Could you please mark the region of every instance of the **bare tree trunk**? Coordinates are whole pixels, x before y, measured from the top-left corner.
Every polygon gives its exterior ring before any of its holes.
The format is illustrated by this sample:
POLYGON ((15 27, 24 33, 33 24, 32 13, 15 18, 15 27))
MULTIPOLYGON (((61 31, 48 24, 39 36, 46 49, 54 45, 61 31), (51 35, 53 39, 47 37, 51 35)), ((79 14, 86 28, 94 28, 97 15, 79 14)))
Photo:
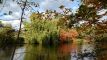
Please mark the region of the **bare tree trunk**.
MULTIPOLYGON (((26 0, 23 6, 22 11, 20 23, 19 29, 17 37, 16 41, 17 40, 19 40, 19 38, 21 30, 21 26, 23 21, 23 17, 24 11, 26 6, 27 0, 26 0)), ((16 44, 12 54, 11 60, 15 59, 14 58, 16 48, 16 44)))
POLYGON ((19 29, 17 37, 17 40, 19 40, 19 36, 21 31, 21 28, 23 20, 23 16, 26 5, 26 3, 25 1, 24 8, 22 8, 22 12, 21 17, 19 29))

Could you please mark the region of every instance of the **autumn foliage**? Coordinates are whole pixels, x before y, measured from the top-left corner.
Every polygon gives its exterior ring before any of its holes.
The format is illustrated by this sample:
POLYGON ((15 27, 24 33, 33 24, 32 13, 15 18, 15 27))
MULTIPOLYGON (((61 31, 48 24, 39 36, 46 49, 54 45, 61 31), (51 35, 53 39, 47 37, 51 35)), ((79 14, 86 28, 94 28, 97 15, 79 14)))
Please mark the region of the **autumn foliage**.
POLYGON ((78 32, 74 29, 69 29, 66 31, 63 29, 61 29, 60 32, 60 40, 63 41, 71 40, 75 39, 78 35, 78 32))

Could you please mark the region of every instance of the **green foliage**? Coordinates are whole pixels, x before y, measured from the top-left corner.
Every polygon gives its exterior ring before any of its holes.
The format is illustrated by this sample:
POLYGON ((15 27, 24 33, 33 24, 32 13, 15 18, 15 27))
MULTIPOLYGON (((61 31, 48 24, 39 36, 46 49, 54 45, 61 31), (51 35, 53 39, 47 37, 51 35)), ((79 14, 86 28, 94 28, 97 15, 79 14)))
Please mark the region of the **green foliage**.
POLYGON ((49 40, 51 35, 52 39, 50 40, 54 40, 53 41, 57 39, 56 37, 59 31, 57 26, 57 22, 58 21, 54 20, 49 21, 51 20, 45 20, 41 19, 41 15, 37 13, 38 14, 34 13, 31 15, 31 23, 27 23, 26 21, 25 26, 26 31, 25 34, 25 40, 27 40, 26 43, 29 43, 27 42, 32 43, 40 43, 41 44, 43 40, 46 40, 46 42, 48 38, 49 40))
POLYGON ((21 44, 25 43, 24 37, 19 37, 19 39, 15 41, 17 44, 21 44))
MULTIPOLYGON (((95 13, 97 13, 97 9, 96 5, 91 4, 94 6, 85 5, 84 3, 84 5, 82 4, 79 8, 77 13, 74 15, 73 14, 67 15, 68 12, 72 12, 68 9, 65 9, 65 12, 63 11, 64 14, 59 13, 57 14, 62 15, 56 19, 48 20, 50 19, 42 19, 42 16, 46 16, 44 15, 46 14, 42 15, 42 13, 32 13, 31 17, 30 15, 30 19, 31 19, 29 23, 27 21, 25 24, 25 30, 26 28, 25 35, 25 39, 28 44, 28 42, 31 43, 42 43, 47 41, 47 43, 51 42, 53 44, 55 43, 52 41, 58 41, 59 29, 60 28, 65 29, 72 28, 80 28, 81 30, 80 34, 79 32, 80 37, 78 38, 81 38, 87 35, 92 35, 90 36, 94 35, 93 36, 95 35, 95 29, 94 31, 95 27, 95 26, 97 23, 95 22, 98 22, 98 18, 99 18, 97 14, 95 13), (88 21, 82 25, 85 25, 81 27, 78 26, 80 26, 79 23, 82 19, 83 20, 88 21), (74 26, 75 24, 75 27, 74 26)), ((65 8, 62 4, 59 8, 63 10, 63 8, 65 8)), ((49 13, 53 12, 48 10, 44 13, 49 13)), ((47 16, 46 18, 48 18, 47 16)))
POLYGON ((44 37, 42 41, 43 44, 48 45, 55 45, 59 44, 60 40, 59 42, 59 35, 58 31, 52 31, 48 33, 47 36, 44 37))
POLYGON ((75 17, 72 15, 65 15, 65 17, 64 15, 62 19, 62 17, 58 19, 58 21, 57 25, 62 28, 71 28, 73 25, 74 24, 76 23, 75 17))
POLYGON ((95 19, 96 15, 96 12, 95 7, 89 7, 85 5, 81 5, 79 8, 77 15, 76 13, 77 18, 80 17, 83 19, 88 20, 89 20, 89 18, 95 19))
POLYGON ((5 27, 1 27, 0 30, 0 44, 11 44, 15 43, 15 39, 14 30, 9 26, 3 26, 5 27))
POLYGON ((60 28, 66 27, 66 20, 63 18, 59 18, 59 21, 57 23, 58 26, 60 26, 60 28))

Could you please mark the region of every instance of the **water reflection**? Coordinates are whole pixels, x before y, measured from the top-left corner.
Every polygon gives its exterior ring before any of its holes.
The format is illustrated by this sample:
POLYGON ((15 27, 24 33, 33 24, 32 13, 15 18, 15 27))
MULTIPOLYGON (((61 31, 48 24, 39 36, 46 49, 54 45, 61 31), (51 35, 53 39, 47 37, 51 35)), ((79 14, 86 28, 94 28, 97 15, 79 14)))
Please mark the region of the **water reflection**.
POLYGON ((48 48, 41 46, 40 45, 36 47, 35 46, 31 46, 25 51, 29 51, 30 53, 34 53, 32 54, 26 54, 25 56, 25 60, 31 60, 29 59, 34 60, 95 60, 95 57, 94 48, 93 44, 84 43, 86 44, 83 43, 82 45, 78 45, 78 43, 75 43, 71 44, 63 44, 58 47, 48 47, 48 48))
MULTIPOLYGON (((84 43, 80 44, 75 42, 73 43, 67 44, 63 44, 57 47, 53 46, 47 47, 45 47, 41 45, 31 45, 17 46, 17 48, 14 56, 14 60, 106 60, 107 54, 106 56, 107 52, 107 47, 106 45, 102 45, 98 44, 99 45, 95 44, 91 43, 92 44, 82 42, 84 43)), ((13 50, 14 47, 10 46, 2 48, 0 48, 0 60, 9 60, 11 57, 13 50)))
POLYGON ((107 60, 107 45, 106 47, 107 44, 105 43, 101 44, 103 43, 97 43, 96 46, 96 50, 97 60, 107 60))
POLYGON ((1 47, 0 48, 0 60, 9 60, 11 56, 13 48, 10 46, 7 47, 3 46, 1 47))
POLYGON ((23 59, 25 54, 25 52, 24 54, 25 50, 25 47, 23 46, 24 47, 17 48, 15 52, 15 54, 13 60, 25 60, 23 59))
POLYGON ((94 45, 92 44, 84 43, 86 44, 83 43, 82 45, 78 45, 77 48, 77 50, 71 52, 71 60, 95 60, 95 54, 94 49, 94 45))

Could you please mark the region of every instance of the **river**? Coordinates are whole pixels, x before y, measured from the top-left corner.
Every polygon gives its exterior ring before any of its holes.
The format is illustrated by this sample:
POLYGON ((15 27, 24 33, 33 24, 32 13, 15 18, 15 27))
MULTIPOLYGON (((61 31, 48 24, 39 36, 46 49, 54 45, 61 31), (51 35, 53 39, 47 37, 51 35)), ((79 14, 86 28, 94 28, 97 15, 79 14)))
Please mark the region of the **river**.
MULTIPOLYGON (((31 45, 27 44, 23 45, 18 45, 15 52, 14 59, 15 60, 107 60, 107 49, 106 44, 100 45, 102 44, 98 44, 98 45, 94 43, 90 43, 84 42, 81 43, 75 42, 67 44, 62 44, 56 47, 57 46, 49 46, 35 45, 31 45)), ((14 47, 15 46, 6 46, 1 48, 0 49, 0 60, 10 60, 11 58, 14 47)))

